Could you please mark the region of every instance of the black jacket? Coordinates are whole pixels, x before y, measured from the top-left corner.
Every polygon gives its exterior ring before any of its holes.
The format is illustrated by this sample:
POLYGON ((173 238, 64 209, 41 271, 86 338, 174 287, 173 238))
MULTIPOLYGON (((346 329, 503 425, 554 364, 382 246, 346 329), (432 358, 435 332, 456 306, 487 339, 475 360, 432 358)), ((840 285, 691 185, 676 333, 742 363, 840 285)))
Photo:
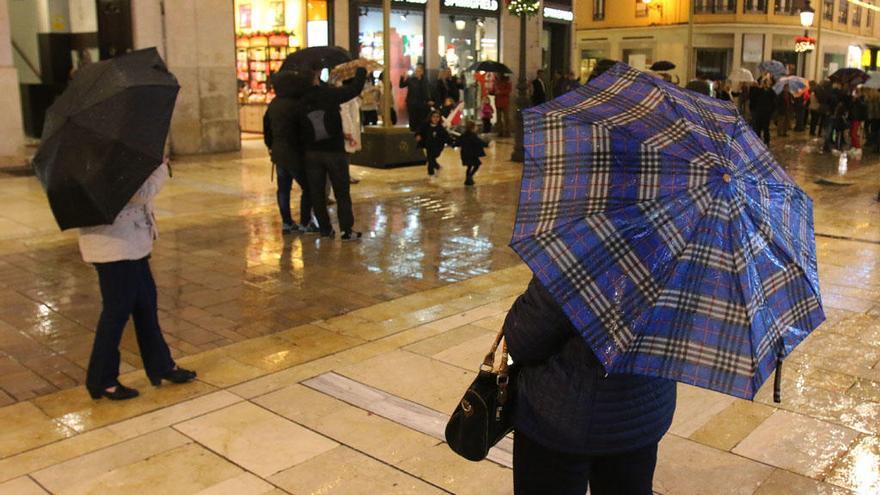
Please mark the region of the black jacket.
POLYGON ((272 151, 272 161, 294 175, 302 164, 302 156, 304 149, 300 140, 299 120, 300 100, 303 94, 311 88, 312 81, 304 79, 301 74, 291 71, 282 71, 273 75, 272 82, 276 96, 267 108, 263 119, 264 143, 272 151))
POLYGON ((399 85, 401 89, 407 88, 406 103, 409 106, 413 105, 420 106, 427 106, 429 101, 434 100, 426 75, 419 79, 413 76, 407 78, 401 77, 399 85))
POLYGON ((474 132, 466 132, 458 138, 457 144, 460 146, 461 161, 464 166, 477 166, 481 165, 480 157, 486 156, 484 149, 489 145, 477 136, 474 132))
POLYGON ((516 383, 517 398, 515 420, 516 429, 540 444, 557 451, 590 455, 610 455, 642 448, 659 441, 671 425, 676 403, 676 384, 672 380, 636 375, 606 375, 603 367, 551 295, 537 279, 533 278, 526 291, 515 301, 504 322, 503 329, 511 356, 520 369, 516 383))
POLYGON ((424 148, 430 154, 434 156, 438 156, 450 141, 450 136, 441 123, 433 127, 430 122, 426 122, 418 129, 417 134, 420 137, 419 146, 424 148))
POLYGON ((749 101, 750 109, 754 115, 760 115, 767 116, 772 115, 776 105, 776 101, 777 97, 774 91, 770 88, 764 88, 755 86, 750 91, 749 101))
POLYGON ((360 95, 363 89, 366 79, 366 70, 359 67, 354 78, 351 82, 340 87, 333 87, 325 85, 312 86, 302 94, 300 112, 307 115, 312 112, 318 110, 324 112, 324 124, 329 138, 315 141, 310 134, 311 129, 306 124, 307 120, 300 116, 300 135, 305 151, 330 152, 345 152, 345 142, 342 127, 342 121, 340 111, 340 105, 360 95))
POLYGON ((531 99, 533 105, 539 105, 547 101, 546 84, 540 79, 537 78, 532 81, 532 92, 531 99))

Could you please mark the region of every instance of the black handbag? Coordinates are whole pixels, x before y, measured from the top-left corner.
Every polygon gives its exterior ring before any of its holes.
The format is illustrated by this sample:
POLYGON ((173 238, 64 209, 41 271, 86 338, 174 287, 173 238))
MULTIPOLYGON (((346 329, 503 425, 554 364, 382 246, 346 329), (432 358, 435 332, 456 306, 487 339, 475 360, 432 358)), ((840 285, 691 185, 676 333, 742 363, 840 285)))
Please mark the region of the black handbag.
POLYGON ((490 350, 485 357, 476 378, 467 390, 450 418, 445 431, 446 440, 451 449, 462 457, 472 461, 480 461, 486 458, 490 449, 513 429, 514 393, 514 380, 516 368, 508 366, 508 354, 506 342, 502 346, 501 363, 496 371, 494 367, 496 352, 503 337, 503 330, 497 336, 490 350))

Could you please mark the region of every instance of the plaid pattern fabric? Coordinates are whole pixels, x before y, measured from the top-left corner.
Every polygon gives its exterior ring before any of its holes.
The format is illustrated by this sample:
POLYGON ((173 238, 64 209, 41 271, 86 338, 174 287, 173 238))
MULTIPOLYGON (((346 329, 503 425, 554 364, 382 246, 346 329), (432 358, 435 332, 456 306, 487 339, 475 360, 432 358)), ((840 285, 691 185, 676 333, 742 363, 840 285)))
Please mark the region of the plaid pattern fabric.
POLYGON ((730 103, 687 91, 620 63, 590 83, 551 102, 524 111, 526 162, 511 245, 557 300, 609 372, 660 376, 750 399, 775 367, 777 355, 785 356, 824 320, 817 273, 811 199, 792 181, 730 103))

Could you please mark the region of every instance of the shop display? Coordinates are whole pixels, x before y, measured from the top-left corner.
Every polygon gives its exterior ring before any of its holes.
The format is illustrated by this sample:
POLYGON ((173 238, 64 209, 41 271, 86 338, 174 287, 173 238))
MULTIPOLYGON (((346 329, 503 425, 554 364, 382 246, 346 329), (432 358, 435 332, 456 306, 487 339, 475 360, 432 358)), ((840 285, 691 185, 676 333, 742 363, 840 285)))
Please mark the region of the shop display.
POLYGON ((291 33, 279 31, 271 33, 255 33, 247 35, 239 34, 236 44, 236 64, 240 103, 268 103, 275 96, 267 83, 272 74, 279 71, 283 62, 287 55, 298 49, 295 36, 291 33))

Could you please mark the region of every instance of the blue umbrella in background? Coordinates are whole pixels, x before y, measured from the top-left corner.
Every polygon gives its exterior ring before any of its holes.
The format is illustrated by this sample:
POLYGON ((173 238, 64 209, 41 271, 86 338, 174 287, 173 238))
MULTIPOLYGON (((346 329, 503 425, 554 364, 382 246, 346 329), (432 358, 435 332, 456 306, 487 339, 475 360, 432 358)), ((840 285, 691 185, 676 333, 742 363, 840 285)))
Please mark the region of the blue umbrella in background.
POLYGON ((778 79, 776 83, 774 84, 773 89, 777 94, 781 94, 785 86, 788 85, 790 91, 794 94, 799 93, 809 87, 809 82, 804 78, 797 76, 785 76, 778 79))
POLYGON ((759 71, 766 73, 770 73, 775 79, 782 77, 788 74, 788 71, 786 67, 782 62, 775 60, 770 60, 761 62, 758 67, 759 71))
POLYGON ((587 85, 547 103, 524 111, 526 162, 511 245, 558 302, 608 372, 659 376, 750 399, 787 354, 824 320, 817 273, 811 199, 791 180, 731 103, 699 95, 619 63, 587 85))

